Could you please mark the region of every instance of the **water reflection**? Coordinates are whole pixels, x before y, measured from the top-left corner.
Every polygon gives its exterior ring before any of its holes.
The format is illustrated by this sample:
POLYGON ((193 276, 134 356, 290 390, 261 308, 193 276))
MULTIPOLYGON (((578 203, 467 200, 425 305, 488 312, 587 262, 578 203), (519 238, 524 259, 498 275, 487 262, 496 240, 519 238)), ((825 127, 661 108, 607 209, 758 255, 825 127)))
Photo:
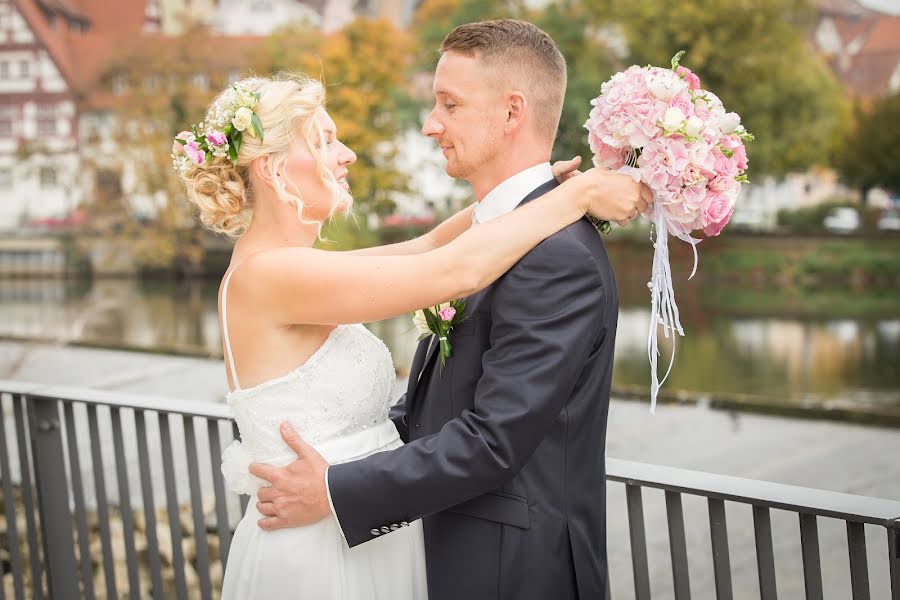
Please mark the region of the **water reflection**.
MULTIPOLYGON (((710 392, 726 392, 798 397, 813 395, 829 398, 900 403, 900 380, 895 362, 900 348, 900 319, 840 319, 822 320, 734 316, 706 310, 687 294, 678 301, 687 335, 677 340, 676 362, 666 388, 710 392)), ((105 280, 90 282, 7 280, 0 283, 0 336, 45 340, 61 344, 74 340, 112 347, 126 347, 221 356, 221 336, 216 308, 218 281, 195 281, 180 283, 145 283, 133 280, 105 280)), ((623 298, 618 328, 614 385, 648 385, 647 328, 651 318, 644 294, 623 298)), ((407 375, 418 336, 407 317, 370 324, 370 329, 390 346, 399 375, 407 375)), ((663 370, 667 364, 673 341, 661 338, 663 370)))

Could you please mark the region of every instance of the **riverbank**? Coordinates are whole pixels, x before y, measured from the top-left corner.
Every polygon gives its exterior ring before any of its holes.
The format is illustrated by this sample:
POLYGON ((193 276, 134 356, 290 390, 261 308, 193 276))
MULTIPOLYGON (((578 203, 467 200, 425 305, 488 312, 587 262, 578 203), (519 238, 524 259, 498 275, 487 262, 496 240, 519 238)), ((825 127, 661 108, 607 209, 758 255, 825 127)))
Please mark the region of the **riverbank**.
MULTIPOLYGON (((802 398, 790 398, 749 394, 738 394, 722 392, 695 392, 662 388, 656 400, 661 404, 671 404, 685 406, 697 406, 710 409, 762 414, 779 417, 793 417, 801 419, 836 421, 864 425, 900 428, 900 399, 893 403, 875 400, 865 403, 856 398, 853 402, 840 399, 809 396, 802 398)), ((163 359, 162 363, 171 365, 164 370, 176 372, 182 367, 181 359, 210 359, 217 365, 221 364, 221 357, 202 349, 191 349, 158 347, 149 350, 137 346, 105 345, 96 343, 76 341, 67 344, 67 348, 89 351, 121 353, 128 355, 150 355, 163 359)), ((16 377, 3 374, 3 345, 19 346, 24 357, 33 352, 54 354, 52 348, 64 349, 52 339, 36 340, 0 335, 0 379, 8 379, 16 377)), ((612 396, 621 401, 648 403, 649 388, 645 386, 622 384, 613 384, 612 396)), ((208 378, 203 381, 203 389, 207 391, 217 389, 213 381, 225 371, 207 364, 202 369, 208 378)), ((224 388, 218 394, 206 395, 203 399, 224 403, 224 388)), ((128 380, 130 376, 119 373, 115 378, 128 380)), ((107 380, 101 378, 100 385, 107 385, 107 380)), ((398 377, 407 375, 401 372, 398 377)))
MULTIPOLYGON (((890 403, 875 400, 865 403, 856 398, 853 402, 840 399, 810 396, 803 398, 789 398, 750 394, 696 392, 663 387, 658 394, 658 403, 779 416, 813 420, 828 420, 865 425, 900 428, 900 402, 890 403)), ((199 390, 204 390, 204 400, 224 402, 224 387, 217 393, 207 393, 220 387, 214 382, 225 372, 219 369, 221 357, 202 349, 193 349, 157 347, 149 351, 139 346, 127 346, 111 349, 103 345, 82 341, 74 341, 63 347, 51 339, 37 340, 0 335, 0 379, 18 378, 16 374, 22 367, 15 364, 28 362, 27 355, 34 353, 32 361, 55 360, 52 356, 66 354, 65 349, 152 356, 159 359, 164 373, 177 373, 184 367, 204 373, 199 390), (20 359, 5 358, 5 368, 11 371, 4 376, 4 344, 7 352, 20 354, 20 359), (202 360, 211 359, 211 364, 202 360)), ((648 402, 649 387, 615 383, 611 395, 621 401, 648 402)), ((111 382, 124 381, 143 376, 139 371, 135 376, 119 371, 110 379, 101 378, 70 384, 105 389, 111 382)), ((26 369, 26 376, 35 373, 26 369)))
MULTIPOLYGON (((842 315, 855 308, 854 314, 872 316, 876 313, 897 314, 896 293, 900 288, 900 235, 862 237, 726 234, 721 236, 704 240, 697 246, 699 253, 699 268, 693 282, 687 280, 693 266, 693 255, 689 245, 674 239, 668 243, 676 292, 692 288, 704 289, 711 283, 728 284, 731 293, 707 299, 710 305, 732 305, 743 296, 751 299, 745 306, 761 305, 778 308, 784 299, 791 299, 792 313, 831 315, 829 303, 816 300, 821 297, 827 298, 836 289, 867 297, 867 303, 833 307, 842 315), (894 292, 894 305, 889 304, 886 292, 894 292), (766 298, 773 291, 778 297, 766 298), (809 297, 809 302, 798 302, 809 297)), ((652 257, 652 246, 644 236, 626 235, 611 235, 605 242, 619 280, 629 283, 632 274, 649 273, 652 257)))

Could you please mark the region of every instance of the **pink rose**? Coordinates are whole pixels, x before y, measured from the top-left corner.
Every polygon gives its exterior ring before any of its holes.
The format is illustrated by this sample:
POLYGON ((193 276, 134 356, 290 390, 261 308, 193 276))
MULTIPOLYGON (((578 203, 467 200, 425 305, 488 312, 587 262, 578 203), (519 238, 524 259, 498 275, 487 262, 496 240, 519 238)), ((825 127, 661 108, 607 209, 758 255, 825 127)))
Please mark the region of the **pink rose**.
POLYGON ((184 151, 195 164, 200 165, 205 162, 205 152, 200 149, 196 142, 192 140, 187 143, 184 147, 184 151))
POLYGON ((447 322, 451 321, 455 317, 457 310, 451 306, 447 306, 439 310, 439 315, 442 320, 447 322))
POLYGON ((692 116, 694 113, 694 106, 690 99, 683 94, 679 94, 672 98, 669 104, 670 107, 677 108, 684 114, 686 118, 692 116))
POLYGON ((701 84, 698 76, 693 73, 690 69, 679 65, 676 69, 676 73, 683 78, 691 90, 696 90, 700 88, 701 84))
POLYGON ((208 142, 216 146, 223 146, 226 142, 226 138, 225 134, 220 131, 212 131, 205 136, 208 142))
POLYGON ((711 224, 703 228, 704 233, 709 237, 718 236, 724 228, 728 223, 734 211, 732 207, 722 220, 717 223, 711 224))
POLYGON ((718 235, 729 221, 734 210, 732 201, 725 194, 713 194, 710 200, 704 208, 704 218, 708 224, 703 231, 709 236, 714 236, 718 235))

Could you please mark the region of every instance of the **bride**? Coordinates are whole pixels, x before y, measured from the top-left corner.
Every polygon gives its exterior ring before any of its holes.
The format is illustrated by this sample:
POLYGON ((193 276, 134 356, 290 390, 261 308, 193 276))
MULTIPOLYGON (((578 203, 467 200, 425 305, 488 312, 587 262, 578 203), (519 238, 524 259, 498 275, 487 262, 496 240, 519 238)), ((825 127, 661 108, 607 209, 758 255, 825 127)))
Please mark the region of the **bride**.
MULTIPOLYGON (((229 387, 228 397, 243 440, 226 449, 222 468, 230 489, 253 496, 263 483, 246 470, 251 461, 283 466, 296 457, 280 438, 279 423, 288 421, 331 463, 349 461, 402 444, 388 415, 395 376, 390 355, 384 344, 359 323, 380 320, 469 295, 491 284, 539 242, 588 213, 600 219, 627 220, 639 200, 638 187, 625 177, 592 169, 508 215, 470 229, 472 206, 459 212, 426 235, 407 242, 350 252, 324 251, 312 248, 326 220, 351 208, 347 169, 357 158, 337 137, 336 126, 324 108, 325 91, 319 82, 303 77, 246 79, 220 93, 195 131, 180 133, 173 146, 173 159, 203 225, 238 239, 220 289, 220 311, 229 387)), ((299 528, 265 531, 256 524, 262 516, 251 501, 234 535, 221 593, 224 599, 275 598, 413 600, 427 597, 421 521, 399 524, 396 533, 350 549, 333 518, 299 528)))

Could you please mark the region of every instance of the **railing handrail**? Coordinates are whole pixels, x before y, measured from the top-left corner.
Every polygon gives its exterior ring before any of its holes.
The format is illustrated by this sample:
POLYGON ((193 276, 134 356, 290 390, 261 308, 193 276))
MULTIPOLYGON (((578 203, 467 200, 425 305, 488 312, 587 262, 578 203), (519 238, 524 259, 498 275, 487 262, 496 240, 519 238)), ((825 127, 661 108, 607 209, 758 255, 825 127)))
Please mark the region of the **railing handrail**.
MULTIPOLYGON (((795 512, 896 528, 900 519, 900 501, 864 496, 723 475, 672 467, 618 459, 608 457, 606 461, 607 478, 613 481, 710 498, 718 499, 795 512)), ((158 411, 168 413, 219 419, 232 419, 233 414, 228 404, 67 386, 51 385, 0 379, 0 393, 26 394, 32 396, 92 404, 158 411)))
POLYGON ((90 405, 101 405, 157 411, 164 413, 220 419, 232 419, 234 415, 230 407, 225 403, 211 402, 160 396, 68 386, 52 385, 0 379, 0 393, 24 394, 32 396, 84 403, 90 405))
POLYGON ((802 513, 860 523, 873 524, 896 529, 900 523, 900 501, 856 495, 758 480, 723 475, 672 467, 611 458, 606 458, 607 478, 612 481, 692 495, 802 513))

